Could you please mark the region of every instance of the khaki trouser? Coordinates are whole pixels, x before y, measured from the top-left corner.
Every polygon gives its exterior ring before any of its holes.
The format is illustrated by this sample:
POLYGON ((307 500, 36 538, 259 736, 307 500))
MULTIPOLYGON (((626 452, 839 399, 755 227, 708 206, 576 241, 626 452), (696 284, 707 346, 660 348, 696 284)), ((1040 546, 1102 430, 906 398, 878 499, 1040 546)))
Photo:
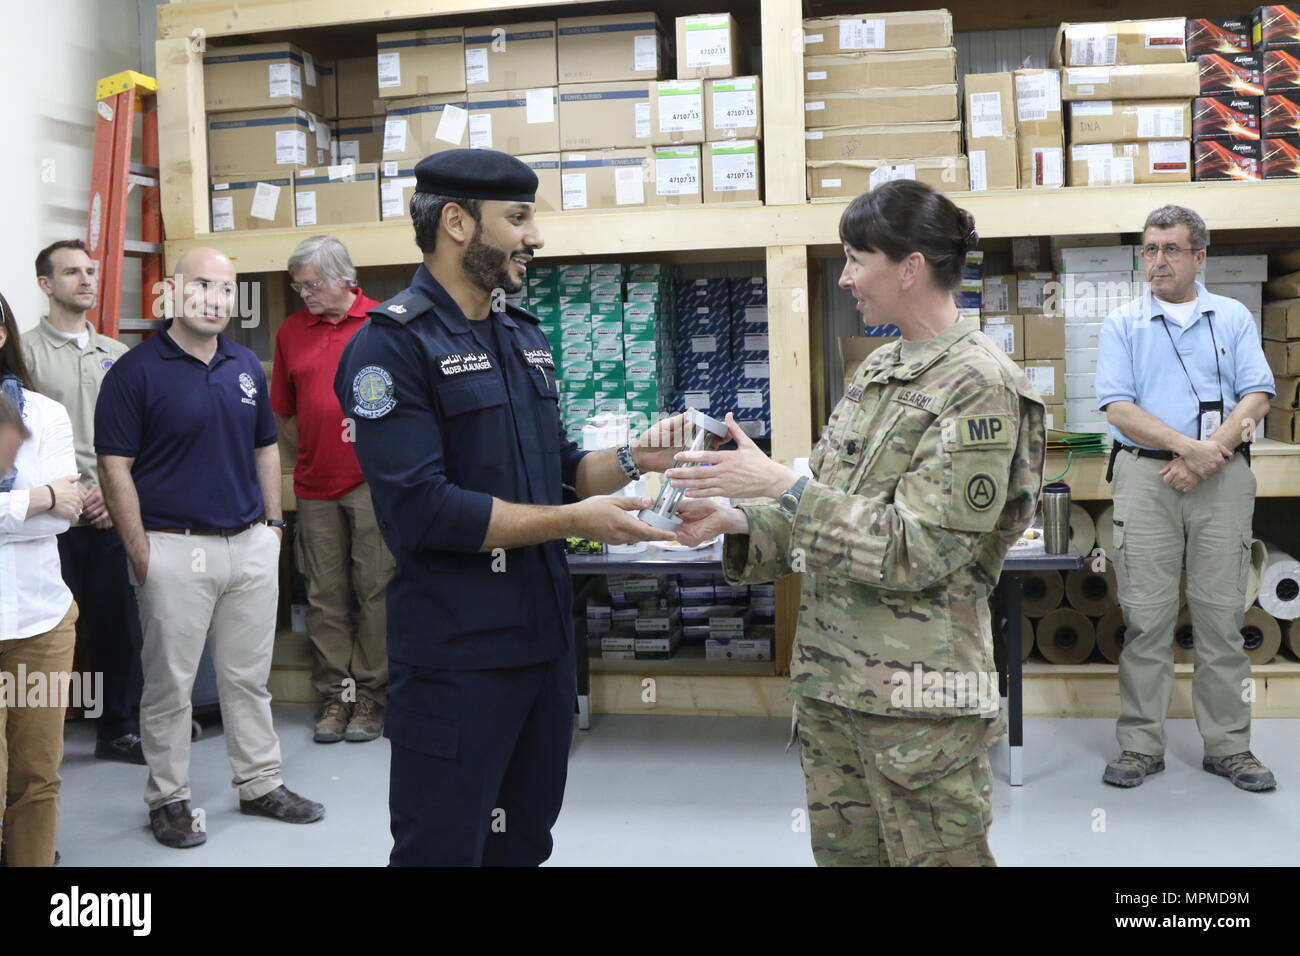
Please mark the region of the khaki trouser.
POLYGON ((381 538, 368 486, 363 484, 335 501, 299 499, 295 553, 306 580, 309 605, 307 622, 314 649, 313 683, 319 693, 328 698, 342 694, 345 680, 354 680, 357 692, 384 704, 388 679, 386 632, 385 589, 394 569, 394 559, 381 538))
POLYGON ((988 755, 992 722, 977 716, 934 719, 888 717, 857 712, 795 693, 795 717, 805 775, 813 854, 819 866, 996 866, 986 838, 992 818, 992 778, 988 755))
POLYGON ((1159 476, 1166 462, 1121 452, 1115 463, 1113 489, 1115 530, 1113 559, 1126 626, 1125 642, 1118 666, 1122 709, 1116 732, 1121 749, 1162 756, 1166 746, 1165 721, 1174 685, 1173 634, 1180 603, 1180 574, 1185 562, 1187 573, 1186 596, 1192 620, 1196 661, 1193 682, 1194 714, 1207 756, 1224 756, 1248 750, 1251 710, 1245 688, 1252 671, 1240 636, 1250 556, 1256 479, 1240 454, 1186 494, 1175 490, 1159 476))
MULTIPOLYGON (((8 866, 53 866, 61 780, 58 772, 63 753, 63 733, 66 701, 47 698, 42 706, 31 706, 26 698, 13 708, 6 706, 5 694, 0 693, 0 790, 5 800, 0 840, 4 846, 8 866)), ((53 686, 48 675, 69 674, 73 664, 78 607, 74 600, 61 622, 48 632, 31 637, 0 642, 0 672, 6 674, 16 695, 24 695, 28 688, 17 684, 20 666, 25 669, 29 686, 32 675, 46 674, 47 687, 53 686)))
POLYGON ((254 800, 282 785, 279 740, 273 728, 267 684, 271 664, 277 612, 279 539, 273 528, 260 524, 231 538, 149 532, 149 563, 144 586, 136 585, 143 632, 144 688, 141 705, 141 738, 150 773, 144 798, 151 809, 191 798, 189 771, 192 720, 191 695, 205 641, 210 641, 228 753, 241 800, 254 800))

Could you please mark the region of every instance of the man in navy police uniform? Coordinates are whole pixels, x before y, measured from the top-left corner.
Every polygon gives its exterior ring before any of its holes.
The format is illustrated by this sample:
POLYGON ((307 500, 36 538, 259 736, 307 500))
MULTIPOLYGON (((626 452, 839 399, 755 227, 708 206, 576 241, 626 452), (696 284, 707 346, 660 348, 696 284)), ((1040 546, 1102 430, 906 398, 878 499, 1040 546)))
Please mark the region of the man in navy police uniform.
POLYGON ((388 590, 390 705, 384 733, 391 741, 390 807, 394 865, 538 865, 549 857, 565 784, 576 690, 570 582, 561 539, 571 534, 610 543, 673 538, 640 522, 633 512, 651 503, 644 498, 608 497, 641 472, 671 468, 682 416, 666 419, 623 448, 585 453, 565 437, 558 411, 555 362, 536 317, 503 301, 522 287, 528 263, 544 241, 533 214, 538 177, 523 162, 497 151, 460 149, 428 156, 418 164, 410 211, 423 262, 408 289, 369 312, 370 320, 346 346, 334 384, 345 417, 354 423, 358 457, 370 487, 382 535, 397 561, 388 590))

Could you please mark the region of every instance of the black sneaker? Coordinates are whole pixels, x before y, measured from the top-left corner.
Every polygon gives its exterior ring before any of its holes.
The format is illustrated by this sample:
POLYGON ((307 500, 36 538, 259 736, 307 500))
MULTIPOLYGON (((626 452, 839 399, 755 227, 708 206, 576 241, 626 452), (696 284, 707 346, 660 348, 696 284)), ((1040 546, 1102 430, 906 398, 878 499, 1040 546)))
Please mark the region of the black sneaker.
POLYGON ((1123 751, 1119 758, 1107 765, 1103 777, 1103 782, 1116 786, 1128 788, 1139 786, 1147 775, 1163 771, 1166 767, 1162 756, 1154 756, 1131 751, 1123 751))
POLYGON ((240 812, 244 814, 264 816, 290 823, 303 824, 313 823, 323 818, 326 810, 322 804, 304 798, 292 792, 286 786, 282 785, 276 789, 254 800, 240 800, 240 812))
POLYGON ((1217 775, 1228 777, 1234 786, 1247 791, 1256 792, 1271 790, 1276 788, 1276 780, 1273 773, 1259 762, 1249 750, 1238 754, 1216 757, 1205 756, 1203 762, 1203 769, 1217 775))
POLYGON ((143 752, 141 737, 137 734, 129 733, 113 739, 103 739, 97 740, 94 755, 96 759, 111 760, 145 766, 146 762, 143 752))
POLYGON ((189 801, 185 800, 167 804, 150 812, 150 826, 155 837, 162 845, 174 848, 187 848, 197 846, 206 842, 206 833, 201 829, 196 829, 194 815, 189 801))

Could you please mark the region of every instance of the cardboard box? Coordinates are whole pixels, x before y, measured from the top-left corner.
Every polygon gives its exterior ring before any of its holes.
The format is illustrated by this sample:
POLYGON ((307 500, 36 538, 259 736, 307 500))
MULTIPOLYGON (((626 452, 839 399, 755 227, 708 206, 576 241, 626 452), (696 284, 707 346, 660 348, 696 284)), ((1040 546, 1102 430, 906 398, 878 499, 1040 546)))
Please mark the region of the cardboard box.
POLYGON ((471 92, 521 90, 558 86, 556 20, 547 20, 494 26, 466 27, 464 46, 466 89, 471 92))
POLYGON ((1083 101, 1070 104, 1069 141, 1072 145, 1100 144, 1132 141, 1186 139, 1192 135, 1192 113, 1190 103, 1184 100, 1143 100, 1083 101))
POLYGON ((756 202, 762 199, 761 157, 758 140, 736 140, 719 143, 707 143, 704 148, 704 203, 714 203, 756 202))
POLYGON ((1060 92, 1060 72, 1055 70, 1018 70, 1014 72, 1019 165, 1018 176, 1021 188, 1059 187, 1064 184, 1064 129, 1060 92))
POLYGON ((705 81, 688 79, 649 83, 651 128, 651 145, 662 146, 681 144, 701 144, 705 142, 705 81))
POLYGON ((1064 364, 1063 360, 1027 360, 1020 365, 1029 380, 1046 402, 1061 403, 1065 397, 1064 364))
POLYGON ((1013 189, 1019 187, 1019 164, 1017 139, 1014 135, 1004 140, 985 139, 968 144, 969 188, 973 191, 982 191, 992 189, 1013 189))
POLYGON ((981 316, 981 328, 985 335, 1014 361, 1018 362, 1024 360, 1024 318, 1019 314, 981 316))
POLYGON ((865 336, 843 337, 839 339, 839 349, 841 360, 842 377, 846 387, 852 382, 862 364, 878 349, 899 341, 899 336, 865 336))
POLYGON ((962 156, 951 156, 896 160, 863 160, 817 161, 807 163, 807 184, 809 199, 834 199, 853 198, 888 180, 898 178, 914 179, 928 184, 942 192, 960 192, 969 189, 967 158, 962 156))
POLYGON ((557 107, 557 89, 553 87, 486 92, 472 92, 468 94, 468 135, 470 147, 493 149, 506 152, 512 155, 558 152, 560 148, 560 128, 557 107))
MULTIPOLYGON (((1078 349, 1066 349, 1064 356, 1066 374, 1096 373, 1099 353, 1099 347, 1078 349)), ((1063 320, 1057 320, 1062 322, 1062 331, 1064 328, 1063 320)))
POLYGON ((559 90, 560 137, 562 150, 593 148, 630 148, 649 145, 652 137, 651 104, 651 84, 633 81, 621 81, 584 84, 562 85, 559 90))
POLYGON ((982 280, 982 296, 980 305, 981 313, 988 314, 1004 314, 1013 313, 1018 304, 1017 279, 1016 275, 985 275, 982 280))
POLYGON ((1255 49, 1293 48, 1300 47, 1300 15, 1294 5, 1262 5, 1254 9, 1251 18, 1252 42, 1255 49))
POLYGON ((1205 282, 1207 290, 1213 294, 1236 300, 1245 306, 1251 312, 1262 312, 1263 305, 1262 294, 1263 285, 1259 282, 1205 282))
POLYGON ((296 107, 317 114, 322 112, 323 99, 312 56, 291 43, 277 42, 208 49, 203 58, 204 105, 207 113, 275 108, 296 107))
POLYGON ((965 76, 964 113, 968 148, 977 148, 986 141, 1001 141, 1015 136, 1016 130, 1015 81, 1013 72, 983 74, 969 74, 965 76))
POLYGON ((1112 246, 1089 246, 1067 247, 1057 250, 1056 263, 1063 284, 1067 284, 1070 275, 1090 273, 1123 273, 1128 274, 1140 267, 1137 247, 1133 245, 1114 245, 1112 246))
POLYGON ((359 166, 345 165, 299 170, 294 177, 295 226, 320 226, 340 224, 374 222, 380 220, 379 193, 379 168, 377 164, 364 164, 359 166))
POLYGON ((678 79, 703 79, 732 77, 741 72, 741 39, 737 25, 729 13, 685 16, 676 18, 676 75, 678 79))
POLYGON ((1266 94, 1260 103, 1260 123, 1258 127, 1264 137, 1273 137, 1293 135, 1300 135, 1300 94, 1292 93, 1266 94))
POLYGON ((560 211, 562 207, 561 180, 561 158, 559 152, 527 155, 518 155, 518 159, 530 167, 537 175, 539 180, 535 207, 538 212, 560 211))
POLYGON ((332 123, 337 117, 337 73, 334 60, 315 60, 315 71, 320 92, 320 117, 332 123))
POLYGON ((1095 349, 1099 348, 1100 335, 1104 322, 1094 323, 1067 323, 1064 330, 1066 350, 1079 349, 1095 349))
POLYGON ((564 18, 557 20, 557 47, 559 83, 607 83, 625 81, 653 81, 661 78, 666 47, 664 32, 656 14, 652 12, 564 18))
POLYGON ((1190 98, 1201 94, 1198 64, 1190 62, 1104 67, 1076 67, 1061 70, 1061 95, 1066 101, 1124 99, 1155 99, 1190 98))
POLYGON ((1300 136, 1270 137, 1263 141, 1261 168, 1263 179, 1293 179, 1300 178, 1300 136))
POLYGON ((414 170, 416 160, 408 160, 402 163, 395 161, 381 162, 380 167, 380 218, 385 221, 396 219, 409 219, 410 199, 417 183, 414 170))
POLYGON ((1260 96, 1264 94, 1263 69, 1263 54, 1259 53, 1206 54, 1197 58, 1200 93, 1204 95, 1225 94, 1260 96))
POLYGON ((1261 98, 1253 96, 1224 95, 1198 97, 1192 101, 1192 127, 1194 139, 1258 139, 1261 134, 1261 98))
POLYGON ((656 192, 654 174, 654 154, 648 147, 561 153, 562 206, 564 210, 619 208, 662 204, 656 192))
POLYGON ((380 98, 404 98, 466 91, 466 69, 464 31, 461 27, 381 33, 377 37, 377 87, 380 98))
POLYGON ((886 87, 915 87, 956 83, 956 52, 951 46, 942 48, 889 52, 832 54, 804 57, 804 95, 886 87))
POLYGON ((1059 28, 1052 52, 1052 66, 1091 67, 1186 62, 1186 18, 1177 17, 1154 20, 1130 20, 1096 23, 1063 23, 1059 28))
POLYGON ((908 89, 888 88, 805 95, 805 127, 856 126, 885 123, 914 123, 952 121, 959 118, 957 88, 954 84, 908 89))
POLYGON ((1202 140, 1194 143, 1195 179, 1201 181, 1257 180, 1262 178, 1263 149, 1260 140, 1202 140))
POLYGON ((271 171, 241 176, 219 176, 212 179, 210 193, 213 232, 236 230, 291 228, 294 224, 292 174, 287 171, 271 171))
POLYGON ((1046 429, 1055 430, 1065 430, 1065 408, 1063 404, 1044 404, 1044 424, 1046 429))
POLYGON ((803 23, 805 56, 868 51, 889 51, 923 49, 952 46, 952 18, 947 10, 927 10, 910 12, 870 14, 865 17, 833 17, 805 19, 803 23))
POLYGON ((936 122, 911 124, 883 125, 805 130, 806 159, 813 161, 875 159, 910 159, 916 157, 957 156, 961 151, 961 122, 936 122))
POLYGON ((1275 381, 1276 396, 1269 402, 1274 408, 1293 409, 1300 409, 1300 377, 1277 377, 1275 381))
POLYGON ((1249 52, 1252 48, 1251 37, 1251 22, 1249 17, 1228 17, 1224 18, 1188 18, 1186 24, 1186 50, 1188 58, 1217 53, 1249 52))
POLYGON ((1071 186, 1088 186, 1155 183, 1166 182, 1190 182, 1192 178, 1192 160, 1190 139, 1179 139, 1081 145, 1071 146, 1067 183, 1071 186))
POLYGON ((1264 420, 1265 436, 1269 439, 1293 444, 1300 443, 1300 412, 1272 408, 1264 420))
POLYGON ((341 118, 353 118, 380 115, 386 111, 386 100, 380 96, 377 81, 378 68, 376 55, 359 56, 335 60, 335 78, 337 102, 337 115, 341 118))
POLYGON ((1300 91, 1300 48, 1283 50, 1268 50, 1263 53, 1263 90, 1269 93, 1292 91, 1300 91))
MULTIPOLYGON (((1015 304, 1016 311, 1021 314, 1054 314, 1049 311, 1049 306, 1058 294, 1055 281, 1055 274, 1051 272, 1018 272, 1017 277, 1017 300, 1015 304)), ((1032 261, 1036 262, 1041 261, 1040 254, 1036 251, 1032 261)))
POLYGON ((332 160, 335 165, 343 163, 363 164, 381 162, 383 158, 383 149, 385 116, 381 114, 369 117, 347 119, 338 123, 333 132, 333 145, 332 160))
POLYGON ((705 141, 712 142, 737 139, 742 140, 758 139, 761 135, 762 123, 761 82, 758 76, 706 80, 705 85, 705 141))
POLYGON ((1071 373, 1067 371, 1064 376, 1065 382, 1065 395, 1067 402, 1072 399, 1089 398, 1096 399, 1095 380, 1095 373, 1090 372, 1084 373, 1071 373))
POLYGON ((326 162, 329 158, 328 126, 302 109, 287 108, 215 114, 208 121, 209 172, 213 177, 234 176, 250 171, 301 168, 326 162))
POLYGON ((1038 360, 1061 359, 1067 357, 1065 322, 1062 316, 1027 315, 1023 317, 1024 337, 1024 359, 1029 360, 1038 360))
POLYGON ((385 161, 410 159, 418 160, 435 153, 468 145, 469 110, 466 94, 445 94, 389 101, 384 130, 383 157, 385 161))
POLYGON ((1203 282, 1227 283, 1266 282, 1268 277, 1268 262, 1269 258, 1267 254, 1255 255, 1228 255, 1208 256, 1203 267, 1203 282))
POLYGON ((1300 297, 1300 272, 1295 272, 1280 276, 1267 284, 1266 288, 1271 299, 1284 299, 1300 297))
POLYGON ((1295 376, 1300 375, 1300 340, 1280 341, 1265 339, 1263 343, 1264 353, 1270 367, 1277 376, 1295 376))

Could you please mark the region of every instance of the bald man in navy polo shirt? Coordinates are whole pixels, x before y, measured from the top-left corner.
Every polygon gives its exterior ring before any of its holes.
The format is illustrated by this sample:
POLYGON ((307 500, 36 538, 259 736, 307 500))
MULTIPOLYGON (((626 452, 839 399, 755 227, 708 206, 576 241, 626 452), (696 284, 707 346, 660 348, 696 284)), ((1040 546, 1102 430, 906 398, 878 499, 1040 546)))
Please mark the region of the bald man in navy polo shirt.
POLYGON ((230 260, 217 250, 198 248, 183 255, 169 284, 176 317, 167 327, 123 356, 106 375, 96 408, 95 441, 105 498, 128 555, 142 620, 144 689, 141 705, 141 738, 150 772, 145 795, 154 836, 165 846, 181 849, 206 842, 206 833, 190 806, 189 768, 192 688, 206 639, 211 639, 228 751, 243 813, 308 824, 324 817, 324 807, 290 792, 282 783, 279 741, 273 727, 267 687, 275 630, 281 533, 280 461, 264 372, 253 352, 221 336, 234 310, 236 272, 230 260))

